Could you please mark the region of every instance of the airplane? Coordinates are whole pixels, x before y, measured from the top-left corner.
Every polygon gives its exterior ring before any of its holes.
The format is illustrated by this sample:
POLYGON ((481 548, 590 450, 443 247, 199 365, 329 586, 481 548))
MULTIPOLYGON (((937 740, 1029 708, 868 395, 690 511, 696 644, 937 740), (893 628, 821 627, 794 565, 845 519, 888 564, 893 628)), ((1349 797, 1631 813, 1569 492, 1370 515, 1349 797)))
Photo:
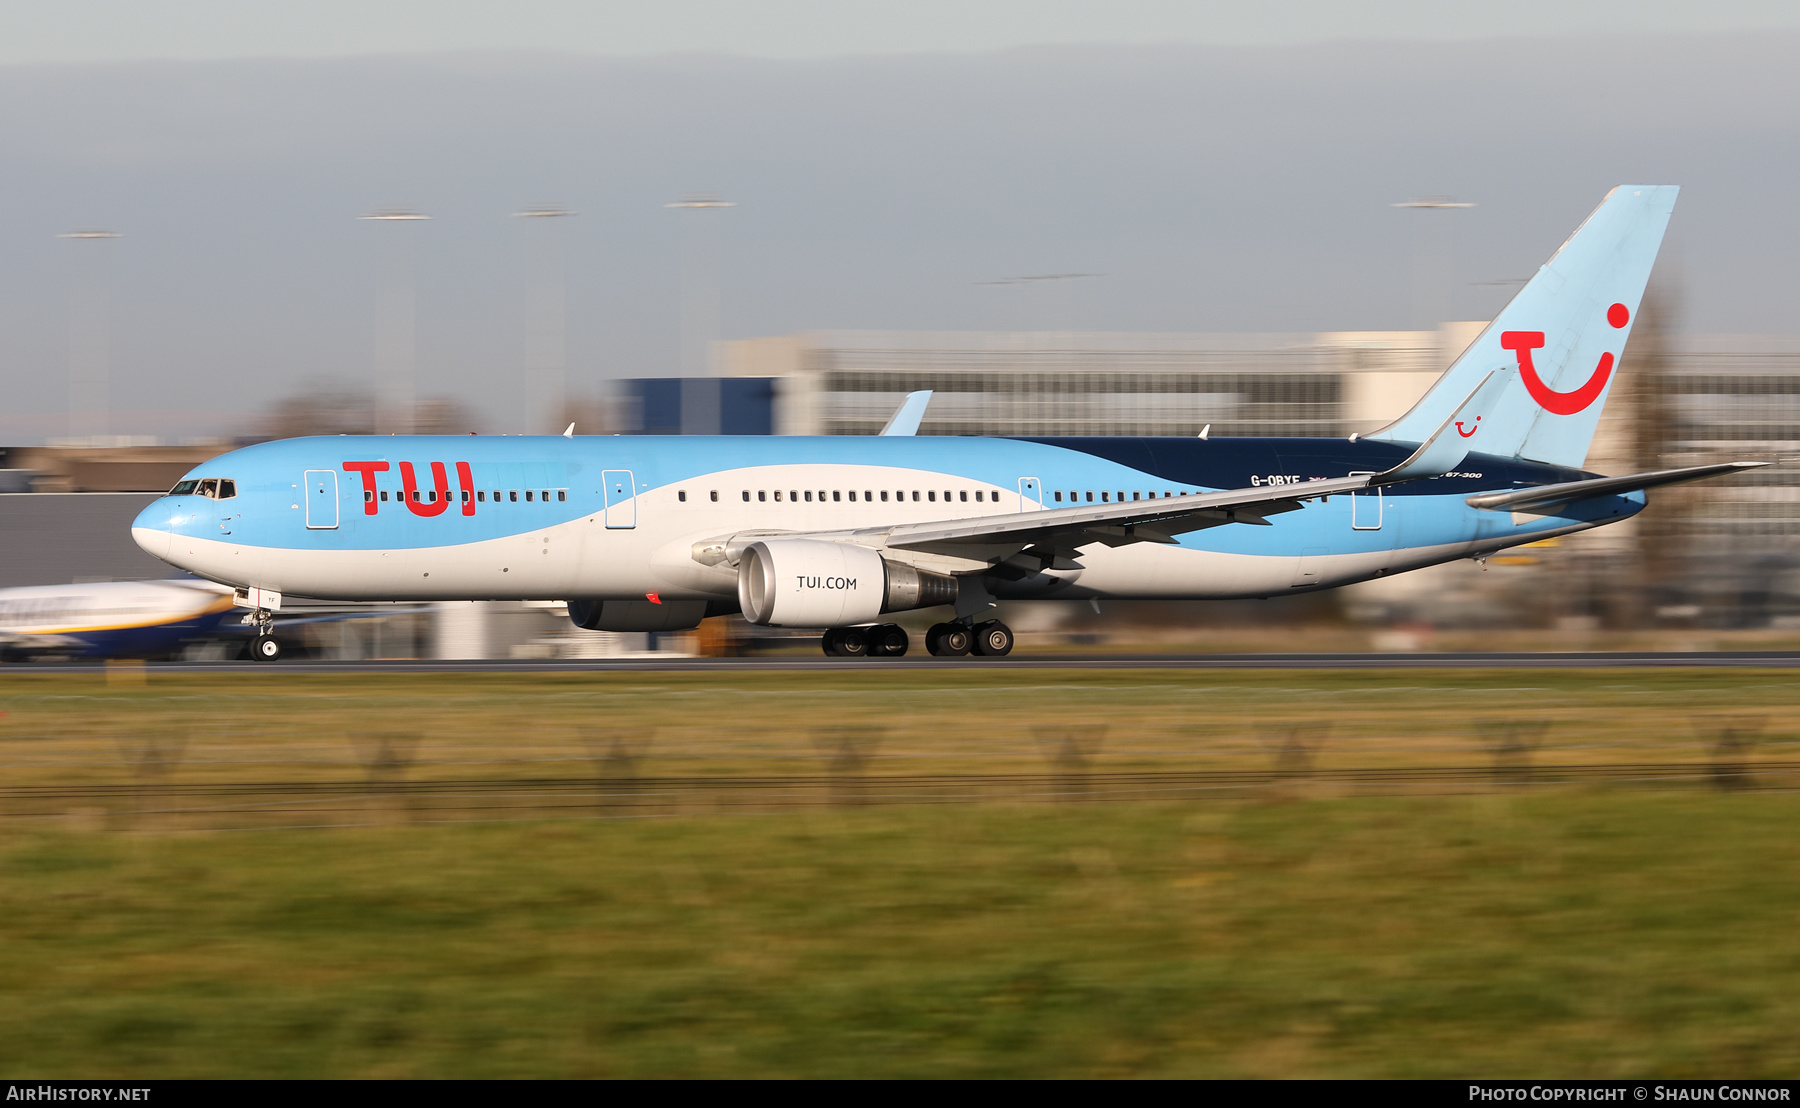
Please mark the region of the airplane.
POLYGON ((168 656, 178 653, 191 641, 219 636, 222 624, 234 610, 232 588, 192 578, 22 587, 0 589, 0 659, 15 660, 38 657, 87 658, 168 656))
POLYGON ((1014 634, 992 614, 999 600, 1264 598, 1336 587, 1603 526, 1641 512, 1649 489, 1767 463, 1733 462, 1608 477, 1582 469, 1679 189, 1628 185, 1616 187, 1412 409, 1378 432, 1344 438, 917 437, 929 394, 912 394, 879 436, 856 437, 530 436, 309 437, 258 444, 206 461, 133 521, 133 539, 156 558, 232 588, 259 630, 251 655, 269 661, 282 655, 271 625, 284 595, 347 600, 564 599, 578 627, 608 630, 683 630, 714 614, 740 613, 754 625, 821 630, 824 653, 840 657, 904 655, 910 637, 884 615, 943 606, 951 611, 924 636, 930 655, 1004 657, 1014 634))
MULTIPOLYGON (((191 578, 161 579, 0 588, 0 661, 43 659, 75 660, 165 658, 179 655, 194 642, 252 640, 260 621, 235 615, 232 586, 191 578)), ((384 617, 393 610, 347 611, 314 606, 282 617, 283 629, 303 624, 384 617)))

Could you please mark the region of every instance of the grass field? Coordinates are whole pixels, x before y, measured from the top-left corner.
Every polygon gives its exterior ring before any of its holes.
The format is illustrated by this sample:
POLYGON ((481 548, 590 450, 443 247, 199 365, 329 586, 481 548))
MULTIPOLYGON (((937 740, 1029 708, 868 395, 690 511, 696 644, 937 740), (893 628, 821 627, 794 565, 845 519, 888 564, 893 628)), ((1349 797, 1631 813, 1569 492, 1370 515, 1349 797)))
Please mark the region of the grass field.
POLYGON ((1555 784, 1557 765, 1778 764, 1792 759, 1800 697, 1775 673, 1031 673, 419 678, 251 677, 109 686, 99 679, 8 675, 0 691, 0 993, 0 1072, 7 1076, 1137 1076, 1793 1076, 1800 1067, 1800 795, 1763 773, 1720 789, 1706 771, 1677 782, 1555 784), (314 829, 231 829, 155 799, 181 781, 392 780, 619 775, 819 774, 843 767, 845 743, 869 737, 855 766, 864 776, 1069 771, 1068 744, 1082 745, 1080 770, 1281 767, 1264 785, 1176 803, 766 804, 755 812, 693 804, 632 819, 601 803, 546 818, 424 820, 410 807, 362 807, 314 829), (1425 792, 1318 785, 1333 766, 1487 766, 1493 776, 1425 792), (110 800, 51 811, 30 789, 87 788, 110 800))

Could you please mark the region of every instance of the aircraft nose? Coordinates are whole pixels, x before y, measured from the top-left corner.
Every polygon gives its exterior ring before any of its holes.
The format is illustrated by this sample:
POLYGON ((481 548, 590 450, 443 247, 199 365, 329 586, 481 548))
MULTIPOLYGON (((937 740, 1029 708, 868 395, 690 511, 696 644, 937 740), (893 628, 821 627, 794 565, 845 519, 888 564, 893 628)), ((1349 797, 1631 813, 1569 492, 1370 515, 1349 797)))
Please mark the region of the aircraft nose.
POLYGON ((147 507, 134 519, 131 529, 133 539, 144 550, 160 560, 167 560, 173 537, 173 505, 168 500, 158 500, 147 507))

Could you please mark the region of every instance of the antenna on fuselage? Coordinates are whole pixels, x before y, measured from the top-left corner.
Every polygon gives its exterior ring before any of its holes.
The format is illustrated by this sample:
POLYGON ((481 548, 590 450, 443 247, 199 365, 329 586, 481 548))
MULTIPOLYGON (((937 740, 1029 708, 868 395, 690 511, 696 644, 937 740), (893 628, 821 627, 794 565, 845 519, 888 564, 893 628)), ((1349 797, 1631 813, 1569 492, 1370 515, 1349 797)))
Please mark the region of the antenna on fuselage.
POLYGON ((1208 440, 1211 426, 1210 423, 1205 425, 1197 437, 1201 440, 1208 440))
POLYGON ((572 438, 575 425, 575 423, 571 422, 562 434, 562 437, 568 438, 572 438))

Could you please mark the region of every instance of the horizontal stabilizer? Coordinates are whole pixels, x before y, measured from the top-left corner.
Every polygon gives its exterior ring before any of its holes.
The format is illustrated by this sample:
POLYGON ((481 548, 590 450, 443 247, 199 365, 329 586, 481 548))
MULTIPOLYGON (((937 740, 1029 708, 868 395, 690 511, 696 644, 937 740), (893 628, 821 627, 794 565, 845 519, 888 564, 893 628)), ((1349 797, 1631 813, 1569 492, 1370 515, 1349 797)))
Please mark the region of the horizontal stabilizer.
POLYGON ((1526 512, 1582 499, 1640 491, 1655 487, 1696 480, 1723 474, 1767 466, 1771 462, 1742 461, 1657 471, 1614 477, 1604 477, 1508 491, 1478 494, 1467 498, 1466 503, 1475 508, 1526 512))

